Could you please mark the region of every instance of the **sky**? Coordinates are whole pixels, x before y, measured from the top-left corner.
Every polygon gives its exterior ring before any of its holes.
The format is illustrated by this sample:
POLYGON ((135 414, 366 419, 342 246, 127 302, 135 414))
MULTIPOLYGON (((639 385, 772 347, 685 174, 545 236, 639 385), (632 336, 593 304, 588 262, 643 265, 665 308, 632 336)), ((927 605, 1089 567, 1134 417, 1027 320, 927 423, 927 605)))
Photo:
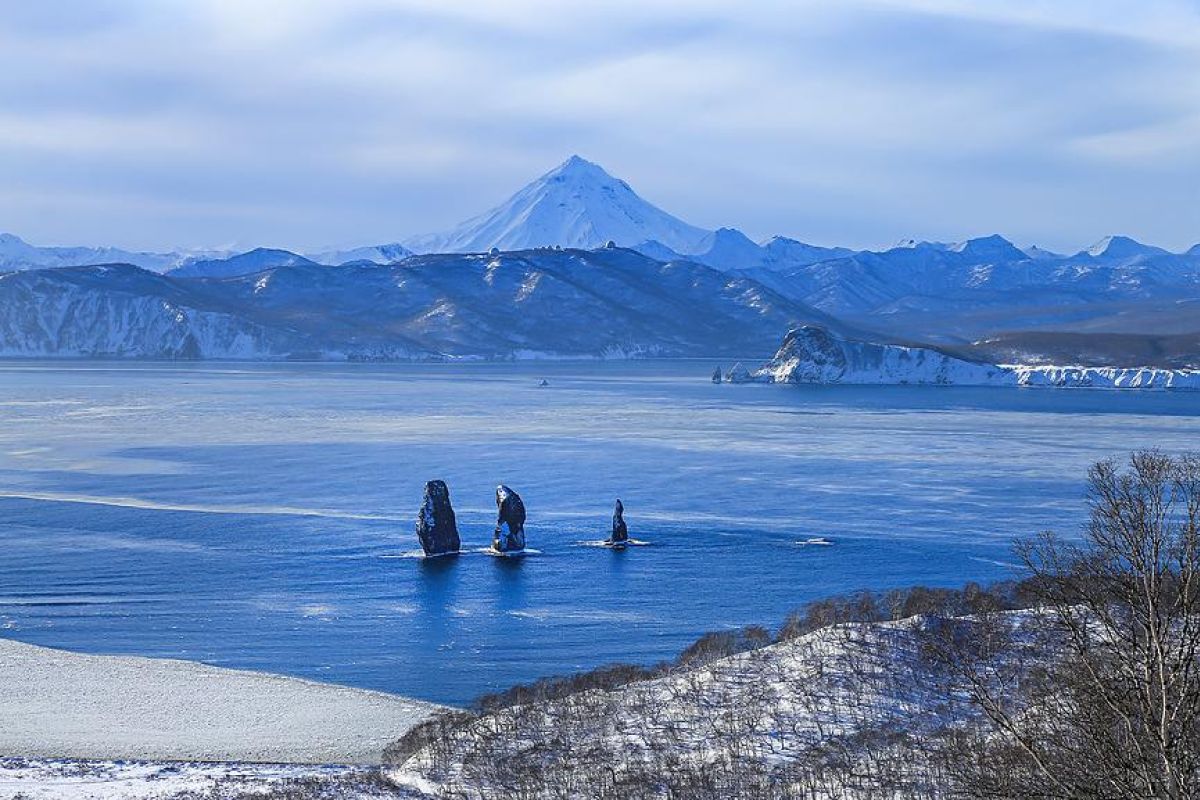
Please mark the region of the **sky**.
POLYGON ((452 226, 503 201, 518 188, 577 152, 629 182, 643 197, 697 226, 735 226, 757 240, 780 233, 818 244, 876 247, 904 237, 951 241, 998 231, 1019 243, 1073 251, 1115 232, 1180 251, 1200 240, 1200 0, 753 0, 570 0, 54 0, 0 0, 0 228, 38 244, 90 244, 143 249, 272 246, 301 250, 390 242, 452 226))

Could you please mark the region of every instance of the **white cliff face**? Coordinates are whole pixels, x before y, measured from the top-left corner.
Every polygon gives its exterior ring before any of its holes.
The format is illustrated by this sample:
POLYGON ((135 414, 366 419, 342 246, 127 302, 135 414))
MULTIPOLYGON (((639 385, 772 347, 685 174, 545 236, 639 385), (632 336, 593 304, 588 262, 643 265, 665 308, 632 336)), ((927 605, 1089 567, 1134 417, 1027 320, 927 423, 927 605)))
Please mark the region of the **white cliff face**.
POLYGON ((1169 370, 1145 368, 998 365, 966 360, 932 348, 895 345, 847 339, 815 326, 803 326, 790 332, 773 359, 754 374, 756 381, 808 384, 894 384, 988 386, 1038 386, 1116 388, 1200 389, 1200 370, 1169 370))
POLYGON ((827 384, 834 383, 859 384, 957 384, 984 385, 1001 382, 1005 371, 999 366, 971 362, 928 348, 901 346, 845 339, 817 326, 803 326, 789 333, 772 361, 757 372, 757 376, 778 382, 827 384))

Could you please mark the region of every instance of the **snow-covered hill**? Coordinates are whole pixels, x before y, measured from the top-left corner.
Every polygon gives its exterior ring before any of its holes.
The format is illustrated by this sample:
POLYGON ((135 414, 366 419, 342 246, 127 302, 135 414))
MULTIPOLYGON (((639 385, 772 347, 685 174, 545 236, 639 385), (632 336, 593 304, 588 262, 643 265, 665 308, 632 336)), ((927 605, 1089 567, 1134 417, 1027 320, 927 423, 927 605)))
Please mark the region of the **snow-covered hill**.
POLYGON ((515 250, 547 246, 592 249, 611 241, 623 246, 631 246, 652 239, 679 253, 691 253, 709 232, 684 222, 640 198, 627 183, 610 175, 598 165, 573 155, 568 160, 523 188, 499 206, 446 232, 415 237, 403 243, 418 253, 485 252, 492 248, 515 250))
MULTIPOLYGON (((631 680, 614 691, 592 690, 513 706, 477 716, 446 717, 421 740, 414 736, 396 743, 384 756, 392 762, 385 775, 396 784, 438 797, 731 797, 856 799, 945 796, 932 790, 929 781, 937 772, 932 748, 950 731, 970 731, 983 714, 966 689, 927 652, 934 621, 916 617, 891 622, 838 624, 696 667, 682 666, 657 679, 631 680)), ((992 623, 1014 637, 1028 637, 1038 618, 1030 612, 1011 612, 992 623)), ((996 672, 995 684, 1050 660, 1049 653, 1034 652, 996 672)), ((972 621, 955 621, 965 632, 972 621)))
POLYGON ((314 265, 316 262, 290 251, 271 248, 256 248, 256 249, 228 257, 217 259, 193 260, 170 271, 173 277, 207 278, 231 277, 257 273, 269 268, 300 265, 314 265))
POLYGON ((388 266, 323 266, 305 260, 247 275, 202 279, 155 274, 130 266, 85 267, 0 274, 0 354, 11 356, 79 356, 209 358, 382 358, 479 357, 483 358, 753 355, 797 324, 812 323, 841 328, 833 318, 781 296, 747 278, 723 273, 690 261, 660 263, 627 249, 604 248, 593 251, 544 249, 488 254, 419 256, 388 266))
POLYGON ((1200 370, 1173 370, 1142 368, 1006 365, 999 365, 965 359, 934 348, 880 343, 845 338, 818 326, 802 326, 788 333, 773 359, 754 374, 753 379, 769 382, 809 384, 922 384, 978 386, 1044 386, 1067 387, 1180 389, 1200 390, 1200 370))

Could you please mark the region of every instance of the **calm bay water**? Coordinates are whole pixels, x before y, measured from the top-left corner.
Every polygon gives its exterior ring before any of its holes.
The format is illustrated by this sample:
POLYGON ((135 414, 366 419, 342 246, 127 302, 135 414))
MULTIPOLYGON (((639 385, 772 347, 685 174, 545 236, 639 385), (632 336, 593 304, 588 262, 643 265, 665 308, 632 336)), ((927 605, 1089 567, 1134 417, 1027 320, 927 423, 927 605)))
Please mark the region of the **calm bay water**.
POLYGON ((671 656, 704 630, 753 623, 773 626, 802 602, 836 592, 922 583, 950 585, 1009 576, 1011 538, 1049 528, 1071 533, 1079 527, 1085 469, 1092 461, 1143 446, 1200 450, 1200 396, 1178 393, 899 387, 712 386, 710 362, 485 365, 0 364, 0 636, 82 651, 191 658, 219 665, 268 670, 455 703, 527 679, 617 661, 649 662, 671 656), (537 553, 518 561, 471 553, 452 559, 420 560, 413 525, 425 479, 448 481, 466 548, 483 548, 491 539, 494 485, 503 481, 522 494, 529 513, 528 538, 537 553), (626 505, 631 535, 652 545, 617 553, 579 543, 603 538, 616 496, 626 505), (797 544, 811 537, 828 537, 830 547, 797 544))

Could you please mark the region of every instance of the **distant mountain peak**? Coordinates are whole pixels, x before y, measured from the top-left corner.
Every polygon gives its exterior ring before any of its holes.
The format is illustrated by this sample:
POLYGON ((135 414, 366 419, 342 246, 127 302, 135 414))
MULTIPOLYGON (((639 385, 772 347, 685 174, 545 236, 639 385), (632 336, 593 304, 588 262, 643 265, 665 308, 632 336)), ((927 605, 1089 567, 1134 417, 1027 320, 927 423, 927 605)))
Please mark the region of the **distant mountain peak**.
POLYGON ((412 255, 412 251, 400 244, 395 242, 368 246, 363 246, 346 249, 339 249, 333 248, 306 254, 305 257, 319 264, 336 265, 354 262, 369 262, 384 265, 394 263, 412 255))
POLYGON ((598 164, 574 155, 522 188, 502 204, 443 233, 416 237, 404 243, 415 252, 485 252, 494 247, 504 251, 559 245, 567 248, 594 249, 610 241, 627 248, 653 239, 678 253, 691 252, 709 232, 686 223, 642 199, 626 182, 611 175, 598 164))
POLYGON ((1130 258, 1143 255, 1153 255, 1164 254, 1168 252, 1160 248, 1144 244, 1130 237, 1121 235, 1111 235, 1103 238, 1084 251, 1088 255, 1095 257, 1120 258, 1130 258))
POLYGON ((947 250, 950 246, 942 242, 934 242, 923 240, 918 240, 911 238, 906 238, 898 241, 890 247, 886 247, 884 251, 902 249, 925 249, 938 250, 942 251, 947 250))
POLYGON ((992 234, 984 236, 971 238, 951 245, 949 249, 956 252, 959 252, 972 246, 1013 246, 1011 241, 999 234, 992 234))
POLYGON ((995 262, 1024 260, 1027 256, 1010 241, 999 234, 992 234, 987 236, 972 238, 949 246, 948 250, 969 257, 995 262))
POLYGON ((224 258, 193 260, 170 271, 172 277, 203 278, 224 278, 252 274, 268 269, 292 266, 316 266, 316 262, 290 251, 276 248, 259 247, 249 251, 224 258))
POLYGON ((1023 252, 1032 260, 1044 260, 1059 259, 1064 258, 1062 254, 1042 248, 1036 245, 1030 245, 1029 247, 1023 248, 1023 252))
POLYGON ((599 165, 576 154, 573 154, 547 175, 592 175, 612 179, 612 176, 599 165))

